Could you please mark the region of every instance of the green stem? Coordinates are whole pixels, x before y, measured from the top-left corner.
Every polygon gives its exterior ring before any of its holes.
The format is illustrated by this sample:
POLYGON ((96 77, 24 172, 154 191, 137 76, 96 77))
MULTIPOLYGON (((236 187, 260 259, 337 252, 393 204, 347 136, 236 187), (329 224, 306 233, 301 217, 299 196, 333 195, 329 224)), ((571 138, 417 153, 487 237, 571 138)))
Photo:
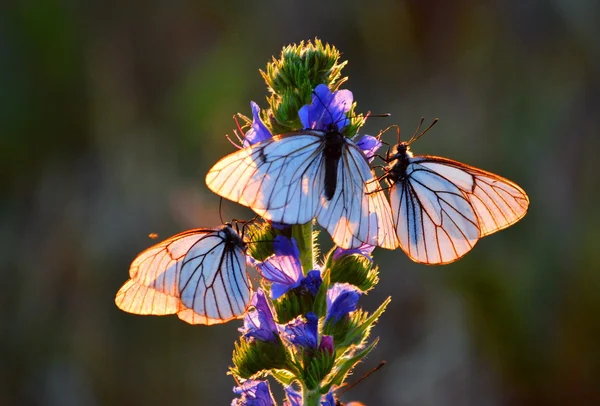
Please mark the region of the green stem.
POLYGON ((314 268, 313 247, 313 226, 312 222, 301 225, 294 225, 292 228, 292 237, 296 240, 300 254, 300 260, 303 270, 303 274, 305 275, 314 268))
POLYGON ((309 390, 308 388, 304 387, 302 389, 303 406, 319 406, 320 402, 321 396, 319 392, 319 389, 309 390))

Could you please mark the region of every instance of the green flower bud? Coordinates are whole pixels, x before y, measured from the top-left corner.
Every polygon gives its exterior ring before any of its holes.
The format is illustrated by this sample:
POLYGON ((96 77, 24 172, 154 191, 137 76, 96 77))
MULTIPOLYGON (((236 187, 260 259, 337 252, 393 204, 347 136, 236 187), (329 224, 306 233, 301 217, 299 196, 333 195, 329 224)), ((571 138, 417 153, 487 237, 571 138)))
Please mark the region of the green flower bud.
POLYGON ((260 373, 273 369, 289 369, 288 355, 287 350, 283 343, 279 337, 274 341, 248 340, 242 337, 235 345, 232 358, 234 365, 229 371, 238 378, 249 379, 260 373))

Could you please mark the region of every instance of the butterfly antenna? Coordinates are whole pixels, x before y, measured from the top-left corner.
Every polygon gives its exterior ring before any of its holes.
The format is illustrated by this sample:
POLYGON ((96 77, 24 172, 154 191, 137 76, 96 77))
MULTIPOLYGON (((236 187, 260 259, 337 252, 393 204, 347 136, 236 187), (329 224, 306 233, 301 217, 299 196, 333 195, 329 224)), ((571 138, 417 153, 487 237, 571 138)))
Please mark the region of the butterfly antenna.
POLYGON ((220 220, 222 224, 225 224, 225 221, 223 220, 222 213, 222 207, 223 197, 220 197, 219 204, 219 212, 220 220))
POLYGON ((363 375, 363 376, 353 383, 349 385, 347 383, 341 386, 336 390, 344 389, 339 392, 340 393, 336 393, 337 396, 340 396, 349 390, 357 385, 372 374, 377 371, 381 368, 386 364, 386 361, 381 361, 380 364, 363 375))
POLYGON ((436 118, 433 121, 426 129, 419 133, 419 131, 423 122, 424 122, 424 118, 422 117, 415 132, 411 138, 407 143, 407 144, 411 144, 413 142, 417 140, 431 129, 439 120, 440 119, 436 118))

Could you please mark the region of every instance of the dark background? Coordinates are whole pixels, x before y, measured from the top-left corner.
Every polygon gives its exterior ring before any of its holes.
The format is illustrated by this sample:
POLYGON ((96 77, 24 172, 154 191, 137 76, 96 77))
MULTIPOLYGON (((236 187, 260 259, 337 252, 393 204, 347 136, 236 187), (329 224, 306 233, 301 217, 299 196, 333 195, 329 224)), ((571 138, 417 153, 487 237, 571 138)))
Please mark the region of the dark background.
MULTIPOLYGON (((175 317, 140 317, 118 311, 113 295, 128 277, 128 266, 137 253, 154 243, 147 234, 158 233, 162 239, 191 227, 219 225, 219 199, 207 191, 203 175, 219 158, 234 150, 223 135, 232 133, 234 112, 250 113, 249 100, 265 105, 266 88, 258 72, 286 44, 316 37, 336 45, 350 62, 345 71, 360 111, 391 112, 391 119, 371 119, 364 131, 373 134, 393 123, 401 124, 405 138, 412 133, 420 117, 441 119, 436 127, 412 147, 415 152, 446 156, 498 173, 520 184, 532 198, 529 214, 515 226, 482 240, 465 259, 441 268, 414 264, 401 252, 375 251, 383 282, 361 303, 372 311, 389 294, 394 299, 373 333, 382 338, 378 347, 353 375, 354 380, 384 359, 389 364, 343 396, 343 400, 360 400, 370 405, 600 405, 600 252, 599 178, 598 173, 600 85, 599 3, 591 1, 394 1, 346 2, 196 1, 150 2, 32 0, 0 5, 0 175, 2 195, 0 225, 0 405, 229 405, 235 381, 225 375, 241 321, 211 327, 186 325, 175 317)), ((223 218, 249 216, 231 203, 224 203, 223 218)))

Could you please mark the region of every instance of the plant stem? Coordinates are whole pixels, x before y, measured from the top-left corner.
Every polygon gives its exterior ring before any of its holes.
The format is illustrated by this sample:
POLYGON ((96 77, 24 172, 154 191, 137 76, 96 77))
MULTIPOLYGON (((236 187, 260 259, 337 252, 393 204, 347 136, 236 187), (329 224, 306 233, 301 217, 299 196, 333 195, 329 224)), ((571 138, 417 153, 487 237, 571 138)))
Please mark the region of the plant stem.
POLYGON ((313 247, 313 223, 311 222, 301 225, 294 225, 292 228, 292 237, 296 240, 300 254, 300 260, 304 275, 305 275, 314 268, 313 247))
POLYGON ((302 395, 303 401, 303 406, 319 406, 321 397, 320 393, 318 388, 313 390, 311 390, 307 389, 309 388, 303 387, 303 391, 302 395))

